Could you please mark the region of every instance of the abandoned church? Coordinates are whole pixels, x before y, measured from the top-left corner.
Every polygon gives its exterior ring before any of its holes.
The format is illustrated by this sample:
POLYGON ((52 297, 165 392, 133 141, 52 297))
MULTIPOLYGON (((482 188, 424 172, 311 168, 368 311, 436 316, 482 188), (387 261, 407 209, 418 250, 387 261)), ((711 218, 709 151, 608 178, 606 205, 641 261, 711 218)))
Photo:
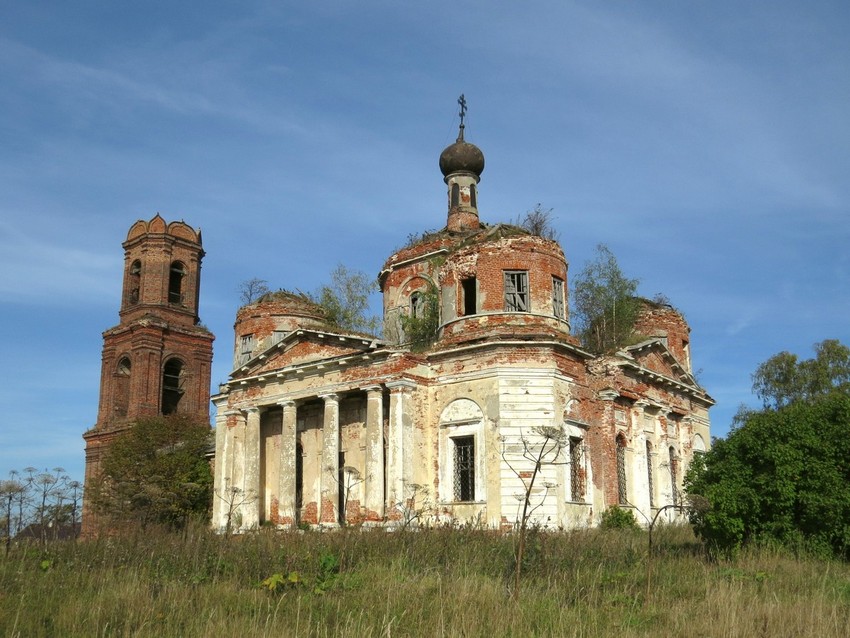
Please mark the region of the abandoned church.
MULTIPOLYGON (((679 499, 686 466, 710 442, 708 411, 713 401, 692 375, 689 328, 682 315, 668 305, 643 301, 635 327, 636 343, 600 356, 583 349, 570 327, 567 260, 558 242, 509 224, 488 225, 480 222, 478 188, 485 162, 481 149, 464 140, 463 118, 457 140, 443 151, 438 161, 447 189, 447 224, 389 256, 377 277, 383 300, 383 338, 342 330, 329 323, 322 308, 300 293, 270 292, 237 310, 232 373, 216 394, 213 527, 247 530, 262 525, 400 525, 412 520, 473 522, 492 527, 509 527, 519 519, 528 484, 535 523, 567 528, 595 525, 606 508, 615 505, 634 509, 638 522, 679 499), (539 474, 533 460, 549 442, 539 474)), ((87 434, 87 478, 97 471, 97 457, 121 423, 141 414, 174 412, 207 413, 212 336, 198 325, 197 306, 202 252, 200 233, 180 222, 166 224, 160 217, 133 225, 127 241, 121 324, 105 333, 99 424, 87 434)))

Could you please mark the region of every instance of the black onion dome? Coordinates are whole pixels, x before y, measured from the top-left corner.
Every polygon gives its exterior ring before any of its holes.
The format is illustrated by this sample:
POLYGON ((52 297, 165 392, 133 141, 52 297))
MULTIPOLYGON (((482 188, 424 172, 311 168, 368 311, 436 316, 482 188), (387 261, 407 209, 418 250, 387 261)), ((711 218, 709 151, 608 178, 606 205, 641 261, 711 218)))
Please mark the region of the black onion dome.
POLYGON ((482 152, 476 145, 465 142, 461 136, 456 142, 444 149, 440 156, 439 163, 440 169, 444 177, 457 172, 470 172, 479 177, 484 170, 485 160, 482 152))

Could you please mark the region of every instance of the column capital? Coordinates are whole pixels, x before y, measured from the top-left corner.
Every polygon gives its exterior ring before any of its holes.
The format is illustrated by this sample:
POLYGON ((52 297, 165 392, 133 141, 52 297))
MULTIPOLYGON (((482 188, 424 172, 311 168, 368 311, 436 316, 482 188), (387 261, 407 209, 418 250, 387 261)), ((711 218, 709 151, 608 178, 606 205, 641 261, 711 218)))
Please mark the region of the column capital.
POLYGON ((410 380, 406 379, 396 379, 398 380, 387 381, 385 384, 388 389, 392 392, 402 392, 406 390, 410 390, 418 387, 416 383, 410 380))
POLYGON ((615 390, 611 388, 605 388, 607 389, 600 390, 597 394, 599 398, 605 401, 613 401, 619 397, 619 393, 615 390))
POLYGON ((240 410, 232 409, 233 410, 228 410, 223 413, 225 417, 227 417, 241 415, 241 411, 240 410))
POLYGON ((292 407, 296 407, 297 405, 296 401, 292 399, 286 399, 284 400, 278 401, 276 404, 284 408, 292 407))
POLYGON ((361 391, 365 392, 369 395, 374 395, 372 394, 383 392, 383 386, 377 384, 366 386, 361 388, 361 391))
POLYGON ((326 403, 333 402, 339 402, 339 395, 335 393, 327 393, 318 395, 319 398, 323 399, 326 403))
POLYGON ((256 406, 250 406, 252 407, 243 408, 241 411, 245 413, 246 415, 251 414, 257 414, 260 412, 260 408, 256 406))

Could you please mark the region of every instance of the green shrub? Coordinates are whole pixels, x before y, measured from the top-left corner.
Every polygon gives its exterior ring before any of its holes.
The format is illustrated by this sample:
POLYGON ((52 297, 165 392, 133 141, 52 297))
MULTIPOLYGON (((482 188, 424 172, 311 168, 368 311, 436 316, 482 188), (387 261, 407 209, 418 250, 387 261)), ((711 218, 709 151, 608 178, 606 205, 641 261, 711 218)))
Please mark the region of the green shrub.
POLYGON ((637 530, 639 527, 632 511, 628 509, 624 509, 614 504, 602 513, 600 528, 608 530, 615 530, 630 529, 637 530))

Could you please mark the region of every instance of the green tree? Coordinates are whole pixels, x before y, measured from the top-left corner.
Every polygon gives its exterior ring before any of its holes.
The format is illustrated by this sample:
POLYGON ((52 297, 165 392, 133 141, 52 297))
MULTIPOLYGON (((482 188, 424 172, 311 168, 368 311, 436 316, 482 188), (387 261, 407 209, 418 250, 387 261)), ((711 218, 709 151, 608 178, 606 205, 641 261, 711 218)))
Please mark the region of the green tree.
POLYGON ((368 315, 369 303, 369 295, 376 290, 376 282, 363 272, 349 270, 341 263, 331 274, 331 284, 323 286, 315 293, 310 295, 310 299, 322 307, 329 322, 343 329, 370 334, 377 334, 380 323, 378 316, 368 315))
POLYGON ((803 401, 797 401, 781 408, 739 412, 738 425, 725 440, 716 441, 710 451, 694 459, 686 478, 686 491, 707 498, 711 509, 690 513, 696 531, 713 549, 728 553, 733 552, 748 542, 776 542, 795 549, 805 549, 819 554, 850 558, 850 475, 850 397, 846 393, 835 392, 803 401))
POLYGON ((765 407, 779 408, 794 402, 825 395, 835 390, 850 392, 850 349, 839 341, 833 339, 814 344, 815 358, 799 361, 796 355, 786 351, 778 353, 760 365, 752 376, 754 393, 762 400, 765 407))
POLYGON ((573 280, 573 315, 578 333, 584 346, 596 353, 608 352, 626 344, 631 336, 640 306, 640 302, 636 296, 639 280, 627 278, 620 269, 615 256, 605 244, 598 244, 596 251, 596 258, 586 264, 581 272, 573 280))
POLYGON ((436 286, 430 284, 424 292, 419 292, 420 296, 416 315, 402 315, 400 319, 405 342, 410 346, 413 351, 421 351, 429 347, 437 338, 439 327, 439 298, 436 286))
POLYGON ((100 477, 87 493, 96 511, 115 522, 156 523, 180 527, 192 516, 207 516, 211 501, 212 479, 209 464, 205 456, 210 444, 210 424, 185 415, 169 415, 140 419, 111 443, 102 460, 100 477))

